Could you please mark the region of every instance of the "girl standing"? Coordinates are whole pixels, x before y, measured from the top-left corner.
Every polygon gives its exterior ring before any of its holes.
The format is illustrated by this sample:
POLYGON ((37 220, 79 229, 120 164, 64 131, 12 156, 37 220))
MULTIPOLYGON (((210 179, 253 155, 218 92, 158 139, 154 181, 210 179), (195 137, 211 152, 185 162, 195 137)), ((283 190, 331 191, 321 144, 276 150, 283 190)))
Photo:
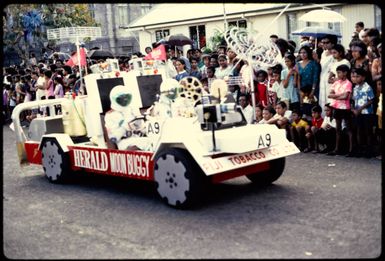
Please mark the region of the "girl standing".
POLYGON ((298 78, 298 72, 296 68, 295 67, 295 57, 292 53, 287 53, 284 58, 287 68, 283 69, 281 73, 281 77, 283 89, 282 94, 282 99, 287 100, 288 100, 289 106, 289 110, 295 110, 299 111, 300 109, 299 95, 297 86, 298 78))
POLYGON ((336 140, 335 149, 327 153, 327 155, 332 155, 341 154, 341 147, 342 124, 342 120, 345 120, 346 126, 348 131, 349 143, 349 152, 346 156, 352 156, 353 152, 353 138, 352 127, 351 106, 350 101, 352 94, 352 84, 347 78, 349 71, 349 67, 346 65, 341 65, 337 67, 337 74, 338 80, 333 83, 330 90, 330 94, 328 96, 331 100, 330 105, 334 111, 333 115, 336 121, 336 140))

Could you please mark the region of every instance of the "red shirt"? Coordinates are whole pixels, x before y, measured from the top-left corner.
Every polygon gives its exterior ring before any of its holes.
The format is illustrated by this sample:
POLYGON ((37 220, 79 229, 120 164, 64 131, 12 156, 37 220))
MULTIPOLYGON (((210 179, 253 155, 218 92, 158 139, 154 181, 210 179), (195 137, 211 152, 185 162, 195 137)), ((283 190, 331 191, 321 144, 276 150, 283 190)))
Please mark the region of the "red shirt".
POLYGON ((256 102, 257 104, 260 103, 265 107, 267 106, 267 88, 265 84, 263 83, 259 83, 258 81, 255 96, 256 98, 256 102))
POLYGON ((323 122, 323 118, 321 117, 317 119, 313 117, 312 120, 312 126, 316 126, 317 128, 321 128, 321 126, 323 122))

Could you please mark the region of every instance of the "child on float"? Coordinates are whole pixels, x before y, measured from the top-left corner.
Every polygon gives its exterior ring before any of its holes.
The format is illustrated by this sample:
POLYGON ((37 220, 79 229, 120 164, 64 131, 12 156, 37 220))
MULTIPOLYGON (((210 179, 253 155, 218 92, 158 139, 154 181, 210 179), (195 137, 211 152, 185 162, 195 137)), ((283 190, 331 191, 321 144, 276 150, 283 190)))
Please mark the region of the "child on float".
POLYGON ((303 152, 308 152, 313 151, 311 152, 316 153, 320 151, 317 140, 315 138, 316 135, 319 130, 320 129, 323 122, 323 119, 321 115, 322 111, 322 108, 318 105, 317 105, 312 108, 312 117, 311 126, 308 126, 305 131, 306 131, 305 138, 306 136, 308 146, 307 147, 303 152))
POLYGON ((290 125, 290 134, 291 140, 302 152, 304 148, 305 147, 306 147, 305 131, 308 126, 308 122, 306 120, 302 119, 302 113, 296 109, 292 111, 292 121, 290 125))
POLYGON ((346 65, 341 65, 337 67, 337 74, 338 80, 333 83, 330 89, 330 92, 328 96, 331 99, 330 104, 333 109, 333 116, 336 121, 336 140, 335 149, 327 153, 327 155, 332 155, 342 154, 341 138, 342 136, 342 122, 344 119, 348 134, 348 153, 346 156, 353 156, 353 142, 352 121, 352 117, 351 106, 350 102, 352 95, 352 84, 347 78, 350 71, 349 67, 346 65))
POLYGON ((351 74, 351 78, 355 85, 353 89, 353 99, 354 105, 352 109, 354 126, 356 126, 357 154, 360 153, 364 156, 370 158, 374 152, 372 147, 373 129, 375 125, 374 120, 374 115, 373 104, 375 97, 372 87, 367 83, 365 79, 366 75, 366 71, 362 68, 354 68, 351 74))

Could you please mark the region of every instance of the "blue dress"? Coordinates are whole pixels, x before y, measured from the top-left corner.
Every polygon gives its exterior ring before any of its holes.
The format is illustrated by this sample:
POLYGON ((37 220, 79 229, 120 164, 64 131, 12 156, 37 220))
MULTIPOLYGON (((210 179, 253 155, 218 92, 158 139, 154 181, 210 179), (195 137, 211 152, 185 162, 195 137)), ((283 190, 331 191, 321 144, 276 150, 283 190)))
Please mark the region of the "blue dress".
POLYGON ((185 71, 182 71, 182 72, 176 75, 175 78, 178 82, 179 81, 184 78, 190 75, 185 71))
MULTIPOLYGON (((299 62, 295 65, 297 66, 300 77, 300 84, 301 88, 306 87, 304 86, 312 86, 314 83, 316 86, 316 90, 315 94, 317 97, 318 92, 319 78, 320 70, 319 66, 314 60, 310 60, 307 65, 303 68, 302 67, 299 62)), ((311 87, 310 88, 311 91, 311 87)))

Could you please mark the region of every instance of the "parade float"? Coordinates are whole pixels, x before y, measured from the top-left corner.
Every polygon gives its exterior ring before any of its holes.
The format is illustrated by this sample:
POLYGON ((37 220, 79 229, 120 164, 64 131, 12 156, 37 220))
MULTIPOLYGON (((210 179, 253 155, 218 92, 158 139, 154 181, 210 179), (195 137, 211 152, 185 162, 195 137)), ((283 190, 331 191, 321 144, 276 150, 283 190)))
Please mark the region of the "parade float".
POLYGON ((284 171, 286 157, 298 153, 298 148, 286 139, 285 130, 266 124, 247 124, 239 105, 225 100, 228 93, 226 82, 219 80, 211 86, 210 93, 205 93, 199 80, 193 77, 184 78, 180 82, 165 78, 162 68, 146 61, 136 61, 137 67, 129 72, 122 72, 112 65, 104 67, 110 69, 84 76, 87 95, 81 96, 68 96, 60 99, 37 101, 20 104, 14 110, 12 116, 20 162, 24 162, 42 165, 46 177, 53 183, 66 182, 79 171, 155 182, 158 194, 168 205, 178 208, 186 208, 200 201, 205 195, 204 191, 210 188, 210 183, 216 183, 245 175, 251 182, 261 185, 267 185, 277 180, 284 171), (125 86, 133 96, 129 106, 134 109, 136 117, 123 124, 141 123, 125 138, 130 139, 133 134, 140 141, 145 141, 146 147, 139 150, 131 150, 119 149, 108 136, 105 124, 105 116, 111 108, 110 91, 117 86, 125 86), (42 108, 49 110, 49 116, 41 115, 33 119, 28 129, 22 128, 20 124, 20 115, 23 111, 42 108), (54 108, 61 104, 62 113, 56 116, 54 108))

